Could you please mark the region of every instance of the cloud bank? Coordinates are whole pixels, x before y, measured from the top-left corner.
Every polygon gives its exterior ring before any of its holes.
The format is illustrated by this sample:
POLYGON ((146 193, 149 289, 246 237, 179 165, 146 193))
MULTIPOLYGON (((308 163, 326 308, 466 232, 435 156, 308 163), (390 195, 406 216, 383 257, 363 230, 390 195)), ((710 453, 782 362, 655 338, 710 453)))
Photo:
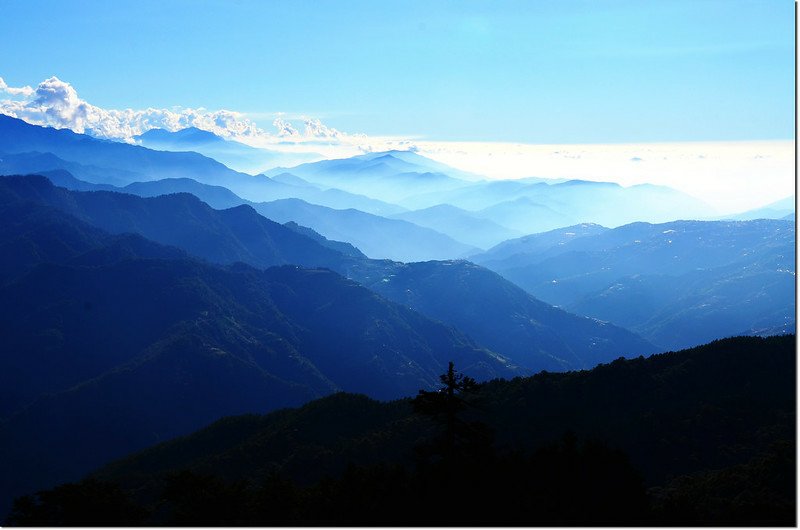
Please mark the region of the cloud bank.
POLYGON ((74 86, 54 76, 39 83, 37 87, 11 87, 0 77, 0 92, 12 97, 0 100, 0 113, 21 119, 33 124, 68 129, 100 138, 133 142, 133 137, 151 129, 158 128, 174 131, 190 127, 194 127, 214 133, 222 137, 257 144, 265 144, 289 141, 295 143, 318 142, 340 142, 349 143, 363 141, 364 135, 349 135, 327 126, 318 119, 304 118, 302 128, 279 116, 274 121, 275 132, 267 132, 241 113, 228 110, 209 111, 203 108, 179 108, 175 110, 151 108, 144 110, 120 110, 100 108, 80 98, 74 86))

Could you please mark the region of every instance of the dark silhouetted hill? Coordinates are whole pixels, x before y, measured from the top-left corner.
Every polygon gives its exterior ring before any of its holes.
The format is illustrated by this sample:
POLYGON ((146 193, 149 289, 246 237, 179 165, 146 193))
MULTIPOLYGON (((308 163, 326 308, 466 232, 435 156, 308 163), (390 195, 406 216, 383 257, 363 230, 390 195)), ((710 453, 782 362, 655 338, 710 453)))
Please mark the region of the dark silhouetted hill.
MULTIPOLYGON (((360 396, 337 394, 299 407, 262 416, 249 415, 223 419, 189 436, 171 440, 102 468, 86 482, 70 486, 78 491, 95 491, 101 483, 110 491, 119 491, 153 523, 262 524, 431 524, 600 525, 794 525, 795 516, 795 336, 765 338, 737 337, 686 350, 602 365, 590 371, 540 375, 486 383, 464 397, 468 404, 459 421, 489 434, 486 443, 464 438, 459 452, 440 460, 426 460, 423 450, 441 428, 434 419, 414 412, 410 400, 379 403, 360 396), (441 511, 441 502, 458 506, 459 500, 466 502, 456 510, 441 511), (198 497, 175 495, 177 487, 198 497)), ((17 516, 44 517, 54 508, 70 506, 70 497, 54 493, 51 500, 46 495, 18 504, 17 516)))

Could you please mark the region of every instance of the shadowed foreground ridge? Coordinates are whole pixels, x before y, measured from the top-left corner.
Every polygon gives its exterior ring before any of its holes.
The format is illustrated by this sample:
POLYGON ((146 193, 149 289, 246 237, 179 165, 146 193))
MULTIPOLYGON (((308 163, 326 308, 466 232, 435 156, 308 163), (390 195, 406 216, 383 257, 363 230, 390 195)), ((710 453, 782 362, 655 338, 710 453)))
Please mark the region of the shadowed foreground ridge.
POLYGON ((18 499, 7 525, 426 525, 795 525, 795 336, 787 335, 766 338, 742 337, 721 340, 692 349, 606 364, 589 371, 555 374, 544 372, 532 377, 478 384, 444 383, 441 393, 422 393, 418 398, 381 403, 359 395, 339 394, 263 416, 251 415, 225 418, 192 435, 172 440, 111 464, 82 481, 18 499))

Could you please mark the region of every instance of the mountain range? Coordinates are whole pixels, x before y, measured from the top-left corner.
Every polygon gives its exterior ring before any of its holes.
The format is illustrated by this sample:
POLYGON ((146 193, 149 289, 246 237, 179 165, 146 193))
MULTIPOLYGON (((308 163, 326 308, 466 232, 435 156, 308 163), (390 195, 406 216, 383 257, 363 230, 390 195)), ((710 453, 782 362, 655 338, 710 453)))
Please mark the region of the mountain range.
POLYGON ((469 185, 470 181, 463 178, 474 179, 479 177, 459 171, 421 156, 410 151, 387 151, 389 152, 370 153, 345 159, 325 160, 312 162, 289 168, 277 168, 264 173, 269 176, 281 173, 287 173, 311 182, 326 186, 364 194, 392 203, 399 203, 412 194, 435 192, 447 192, 469 185))
POLYGON ((529 370, 560 367, 582 368, 616 356, 649 353, 658 350, 655 346, 624 330, 557 310, 550 312, 543 310, 545 306, 500 276, 465 262, 428 262, 416 267, 386 260, 369 260, 342 253, 312 238, 263 217, 249 206, 239 206, 225 210, 214 210, 194 196, 185 193, 148 198, 112 192, 73 192, 54 186, 42 177, 7 177, 0 180, 10 195, 59 209, 111 233, 133 232, 159 243, 178 247, 197 257, 222 265, 229 265, 240 261, 256 267, 290 264, 329 268, 425 315, 461 329, 468 328, 470 336, 488 322, 476 308, 492 308, 493 333, 486 333, 490 348, 529 370), (513 337, 520 334, 532 337, 550 337, 543 343, 523 341, 509 349, 499 345, 511 346, 513 341, 495 341, 493 337, 513 337), (429 281, 428 275, 436 271, 445 271, 442 276, 449 281, 429 281), (447 305, 446 301, 458 292, 465 303, 447 305), (563 340, 574 340, 572 348, 564 348, 563 340), (488 298, 482 293, 504 293, 488 298), (561 351, 576 355, 562 358, 561 351), (457 283, 451 284, 448 279, 457 279, 457 283))
MULTIPOLYGON (((490 181, 407 151, 369 153, 341 160, 322 160, 252 175, 228 168, 209 154, 238 167, 257 166, 271 155, 198 129, 146 132, 131 145, 33 125, 0 115, 0 187, 0 332, 0 464, 0 511, 6 511, 13 496, 78 478, 108 461, 199 428, 223 416, 274 411, 343 391, 367 394, 371 399, 394 400, 437 389, 450 361, 480 383, 500 378, 512 380, 484 385, 525 404, 521 410, 510 401, 493 412, 500 419, 516 414, 541 424, 527 409, 573 417, 577 409, 549 405, 560 390, 534 383, 535 404, 514 393, 524 377, 539 372, 585 371, 558 379, 566 390, 615 407, 600 397, 604 368, 585 373, 603 363, 697 345, 730 335, 768 335, 795 332, 794 218, 786 200, 742 217, 781 216, 747 221, 698 221, 715 215, 708 205, 668 187, 563 180, 490 181)), ((612 364, 615 380, 628 367, 647 379, 660 361, 642 360, 612 364)), ((396 400, 392 420, 416 425, 396 400)), ((648 447, 665 469, 675 467, 652 443, 648 447)), ((633 379, 623 377, 626 392, 648 391, 633 379)), ((584 435, 610 434, 595 423, 584 435)), ((532 436, 522 428, 499 436, 532 436)), ((680 362, 654 378, 670 378, 680 362)), ((384 410, 358 398, 366 410, 384 410)), ((690 364, 706 362, 687 353, 690 364)), ((300 455, 301 467, 314 467, 300 455)))
POLYGON ((384 258, 403 261, 418 261, 464 257, 477 251, 476 247, 464 244, 439 231, 397 218, 385 218, 354 209, 338 210, 309 203, 300 199, 282 199, 275 201, 255 204, 254 208, 264 216, 279 222, 293 221, 311 228, 330 239, 345 241, 352 244, 372 258, 384 258))
POLYGON ((75 177, 92 183, 124 186, 131 183, 172 178, 189 178, 205 184, 222 186, 249 200, 262 201, 294 197, 313 198, 314 202, 332 207, 359 207, 369 211, 391 214, 403 211, 402 207, 390 205, 362 195, 355 195, 339 190, 324 190, 314 187, 295 185, 261 176, 254 176, 232 170, 215 160, 194 152, 157 151, 140 146, 117 142, 101 140, 67 130, 35 126, 8 116, 0 115, 0 169, 5 174, 39 173, 56 169, 68 170, 75 177))
MULTIPOLYGON (((62 168, 80 180, 123 187, 131 183, 172 178, 190 178, 204 184, 226 187, 245 200, 258 203, 286 199, 299 199, 311 204, 339 210, 353 209, 381 217, 394 217, 440 233, 453 239, 436 257, 459 258, 467 246, 485 249, 513 237, 580 223, 595 223, 613 227, 635 221, 660 222, 682 219, 707 219, 714 213, 711 207, 687 195, 663 186, 643 185, 624 187, 611 183, 570 180, 523 179, 516 181, 492 181, 455 169, 408 151, 394 151, 367 154, 340 160, 324 160, 287 168, 278 167, 256 176, 233 171, 212 159, 193 152, 156 151, 133 145, 99 140, 67 131, 39 127, 2 115, 0 125, 3 136, 0 140, 0 171, 6 174, 40 173, 62 168)), ((172 133, 156 130, 142 136, 165 142, 161 147, 183 149, 196 144, 231 145, 235 144, 204 131, 189 129, 172 133)), ((368 255, 408 260, 421 259, 411 254, 390 253, 372 237, 371 246, 381 252, 365 251, 368 255)), ((288 219, 303 225, 301 208, 288 219)), ((342 235, 355 239, 352 233, 342 230, 342 235)), ((321 226, 315 226, 317 232, 326 232, 321 226)), ((358 247, 357 241, 343 238, 358 247)))

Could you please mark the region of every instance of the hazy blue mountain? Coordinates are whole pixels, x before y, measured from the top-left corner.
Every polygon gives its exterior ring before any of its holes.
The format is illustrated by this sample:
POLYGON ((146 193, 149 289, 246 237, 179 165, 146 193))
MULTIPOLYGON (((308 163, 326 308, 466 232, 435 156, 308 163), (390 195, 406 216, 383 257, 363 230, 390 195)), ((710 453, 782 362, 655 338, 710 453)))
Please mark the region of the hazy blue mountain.
MULTIPOLYGON (((180 193, 190 193, 215 209, 226 209, 249 203, 225 187, 203 184, 188 178, 173 178, 153 181, 132 183, 112 191, 131 194, 143 197, 152 197, 180 193)), ((75 189, 68 186, 62 186, 71 189, 75 189)), ((54 181, 55 185, 61 185, 54 181)))
POLYGON ((69 171, 62 169, 52 169, 54 170, 41 171, 33 173, 34 174, 47 177, 54 185, 76 191, 121 191, 122 188, 108 184, 98 184, 85 181, 75 178, 69 171))
POLYGON ((474 252, 475 248, 455 240, 445 234, 398 219, 388 219, 353 209, 338 210, 307 203, 299 199, 285 199, 271 202, 254 204, 254 208, 263 215, 279 222, 293 221, 313 229, 329 239, 351 243, 369 257, 408 261, 458 258, 474 252))
POLYGON ((287 228, 304 235, 310 238, 324 246, 337 251, 346 256, 357 258, 367 258, 361 251, 349 243, 327 239, 323 236, 310 228, 300 225, 292 221, 284 223, 287 228))
POLYGON ((382 152, 368 153, 344 159, 334 159, 302 164, 293 168, 274 168, 264 173, 271 176, 284 171, 303 177, 313 175, 320 179, 333 178, 337 174, 347 174, 356 173, 366 170, 378 175, 394 175, 398 173, 434 173, 450 175, 454 178, 465 181, 480 180, 481 176, 460 170, 407 150, 393 150, 382 152))
MULTIPOLYGON (((146 175, 138 172, 87 165, 65 160, 51 153, 34 151, 11 154, 0 154, 0 174, 4 175, 25 174, 48 174, 58 170, 57 176, 64 176, 64 171, 75 179, 83 182, 82 186, 89 184, 95 184, 100 188, 84 188, 80 191, 91 189, 102 189, 102 186, 111 185, 120 187, 132 182, 148 180, 146 175)), ((68 181, 62 180, 57 183, 70 189, 79 189, 68 186, 68 181)))
POLYGON ((573 311, 588 314, 626 326, 652 341, 673 348, 696 344, 713 338, 737 335, 769 335, 796 332, 796 302, 793 290, 794 274, 792 270, 760 268, 767 264, 763 263, 756 266, 738 266, 686 273, 676 277, 665 275, 644 275, 624 278, 605 289, 588 294, 567 307, 573 311))
POLYGON ((314 153, 288 153, 252 147, 242 143, 225 139, 211 132, 192 127, 172 132, 162 129, 152 129, 140 135, 133 137, 137 144, 151 149, 169 151, 193 151, 218 161, 235 170, 254 174, 279 165, 292 165, 322 159, 321 155, 314 153))
POLYGON ((309 190, 306 192, 296 191, 292 194, 277 198, 275 199, 288 198, 298 198, 307 202, 336 209, 355 209, 375 215, 386 216, 402 212, 406 209, 398 205, 382 201, 358 194, 354 193, 350 193, 336 188, 329 188, 318 191, 314 190, 309 190))
POLYGON ((480 248, 488 248, 497 244, 502 241, 518 236, 520 233, 487 219, 481 218, 479 214, 471 212, 446 204, 442 204, 429 208, 396 214, 391 217, 408 221, 420 226, 424 226, 445 234, 455 239, 480 248))
POLYGON ((522 237, 508 240, 496 245, 485 252, 468 257, 471 261, 491 268, 506 269, 519 265, 523 265, 532 260, 536 260, 540 254, 553 248, 561 247, 576 238, 603 233, 609 229, 599 225, 589 223, 569 226, 546 232, 527 235, 522 237))
POLYGON ((273 174, 270 178, 275 181, 301 187, 321 189, 322 188, 318 185, 313 184, 290 173, 286 172, 281 172, 283 173, 273 174))
POLYGON ((790 331, 795 328, 794 274, 795 233, 793 222, 781 220, 742 221, 684 221, 662 224, 635 223, 562 242, 528 252, 524 244, 515 246, 522 252, 504 256, 491 252, 473 258, 500 273, 540 299, 578 313, 610 321, 639 333, 652 342, 667 347, 682 347, 745 331, 756 334, 775 329, 790 331))
POLYGON ((540 183, 555 184, 565 182, 572 179, 562 178, 536 177, 526 177, 514 180, 517 182, 528 183, 540 183))
POLYGON ((361 193, 383 201, 396 202, 412 195, 435 191, 452 190, 469 185, 469 182, 457 176, 469 175, 411 152, 405 151, 390 151, 378 153, 371 153, 345 159, 325 160, 304 164, 290 168, 277 168, 265 173, 269 176, 287 172, 310 182, 355 193, 361 193))
MULTIPOLYGON (((385 152, 368 153, 359 157, 365 160, 383 159, 387 154, 406 163, 413 167, 414 172, 422 172, 443 173, 458 179, 468 181, 479 181, 485 178, 481 175, 458 169, 448 165, 423 156, 411 150, 393 150, 385 152)), ((408 165, 404 167, 411 169, 408 165)))
MULTIPOLYGON (((190 193, 215 209, 226 209, 242 205, 251 205, 257 209, 261 209, 261 203, 254 203, 241 198, 226 188, 199 183, 190 179, 166 179, 155 181, 133 183, 121 188, 105 185, 98 185, 84 182, 76 179, 67 172, 59 170, 52 172, 45 172, 48 179, 62 187, 77 191, 113 191, 132 194, 142 197, 151 197, 179 193, 190 193)), ((302 233, 311 237, 326 246, 337 249, 347 255, 365 257, 361 252, 348 243, 330 240, 307 227, 295 225, 291 227, 295 232, 302 233)), ((382 223, 384 219, 364 213, 363 218, 382 223)), ((457 255, 463 255, 465 246, 461 245, 457 255)), ((403 227, 413 232, 417 231, 417 227, 403 227)), ((375 245, 380 245, 380 238, 375 240, 375 245)), ((344 230, 345 235, 353 231, 344 230)), ((323 210, 327 210, 323 207, 314 207, 323 210)), ((406 236, 416 235, 412 233, 406 236)), ((333 216, 336 217, 335 210, 333 216)))
POLYGON ((407 198, 399 202, 402 206, 420 208, 446 203, 469 211, 478 212, 479 216, 524 233, 542 232, 563 226, 581 223, 593 223, 613 227, 636 221, 662 222, 680 219, 704 219, 714 212, 711 207, 699 200, 670 188, 648 184, 624 187, 614 183, 573 180, 562 182, 490 181, 478 183, 456 190, 424 194, 407 198))
POLYGON ((719 219, 743 220, 766 219, 780 219, 794 215, 795 209, 795 197, 791 196, 766 205, 762 207, 735 214, 720 217, 719 219))
MULTIPOLYGON (((102 168, 92 168, 87 172, 87 166, 64 161, 51 154, 28 153, 20 155, 6 155, 0 159, 0 175, 27 174, 38 174, 46 176, 56 185, 77 191, 120 191, 148 197, 172 193, 184 192, 193 194, 213 207, 219 209, 226 208, 241 204, 254 204, 240 197, 225 187, 205 184, 189 178, 171 178, 156 180, 145 180, 143 175, 125 173, 118 179, 113 179, 120 185, 98 184, 97 180, 107 180, 104 175, 115 174, 113 170, 102 168), (73 171, 91 180, 80 180, 73 171), (136 178, 143 181, 127 182, 136 178)), ((303 196, 321 204, 344 209, 352 207, 380 215, 387 215, 405 211, 404 208, 366 197, 332 189, 322 190, 312 185, 295 182, 287 178, 279 179, 278 178, 265 196, 269 199, 303 196)))
POLYGON ((281 223, 293 221, 310 228, 330 240, 342 241, 354 245, 371 257, 408 261, 457 258, 475 252, 476 248, 454 240, 443 234, 405 221, 388 219, 356 210, 338 210, 316 205, 297 199, 287 199, 266 203, 257 203, 243 199, 224 187, 202 184, 192 180, 179 178, 133 183, 120 188, 107 185, 96 185, 78 180, 65 172, 56 169, 55 173, 45 172, 50 180, 65 188, 78 191, 114 191, 148 197, 179 193, 190 193, 217 210, 242 205, 249 205, 265 216, 281 223))
POLYGON ((489 180, 480 182, 470 182, 467 186, 454 190, 437 191, 417 194, 399 202, 402 206, 415 209, 426 208, 441 204, 449 204, 470 211, 476 211, 499 203, 513 200, 520 197, 525 191, 537 186, 547 186, 547 183, 532 183, 515 180, 503 180, 495 181, 489 180))
POLYGON ((565 226, 576 223, 578 217, 570 214, 561 213, 546 205, 523 196, 519 198, 499 203, 475 212, 476 216, 484 219, 489 222, 493 221, 510 227, 519 233, 529 233, 533 231, 543 231, 565 226))
POLYGON ((547 204, 556 204, 560 201, 569 205, 571 214, 577 209, 580 222, 591 222, 612 227, 636 221, 661 222, 683 219, 698 219, 706 215, 714 209, 702 201, 672 188, 649 184, 643 184, 626 187, 622 187, 616 184, 581 181, 570 181, 550 186, 542 196, 542 200, 547 204))

